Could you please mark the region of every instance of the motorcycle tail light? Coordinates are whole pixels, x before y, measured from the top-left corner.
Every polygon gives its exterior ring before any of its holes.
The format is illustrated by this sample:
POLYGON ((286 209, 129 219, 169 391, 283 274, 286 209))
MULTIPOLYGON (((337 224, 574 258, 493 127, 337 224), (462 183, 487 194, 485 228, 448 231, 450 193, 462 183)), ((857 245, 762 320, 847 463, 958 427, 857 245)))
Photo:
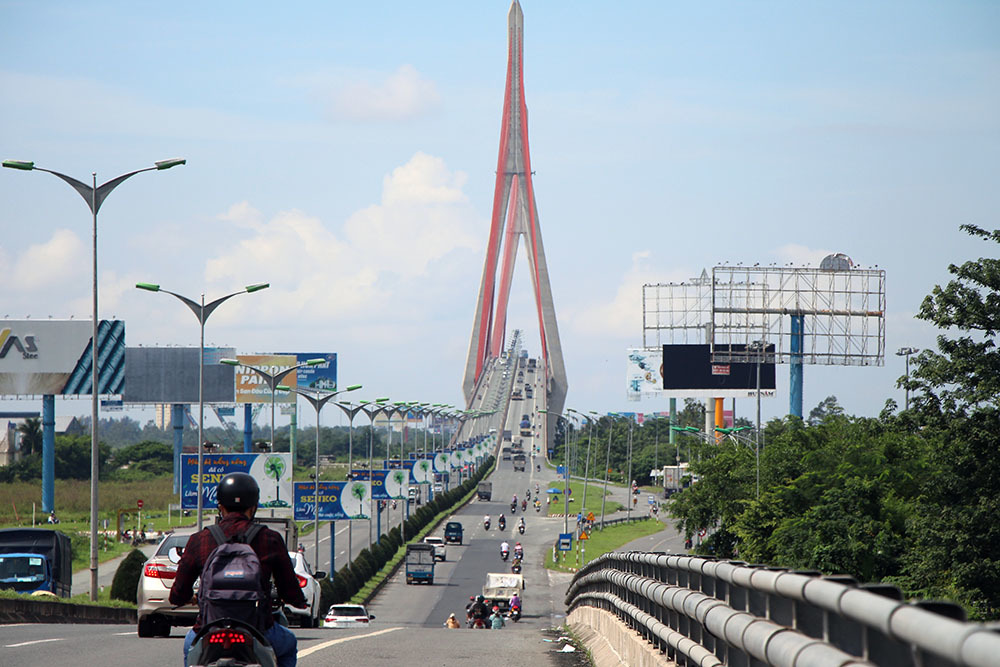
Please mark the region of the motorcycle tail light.
POLYGON ((296 574, 296 575, 300 588, 303 588, 307 586, 308 580, 304 577, 300 575, 296 574))
POLYGON ((208 638, 208 643, 212 645, 221 645, 223 650, 228 650, 234 645, 244 645, 250 642, 249 637, 243 632, 231 630, 220 630, 210 634, 208 638))

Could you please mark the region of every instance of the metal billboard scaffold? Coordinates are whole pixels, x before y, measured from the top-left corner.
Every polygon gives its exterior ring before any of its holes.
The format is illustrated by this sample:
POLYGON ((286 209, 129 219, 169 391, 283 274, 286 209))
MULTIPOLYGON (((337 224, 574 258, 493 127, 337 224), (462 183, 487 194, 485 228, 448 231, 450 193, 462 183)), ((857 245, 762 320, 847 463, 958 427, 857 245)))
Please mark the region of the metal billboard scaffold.
POLYGON ((707 335, 708 326, 712 319, 712 279, 704 269, 700 276, 687 282, 675 283, 643 284, 643 349, 648 350, 660 350, 663 344, 692 344, 709 342, 707 335))

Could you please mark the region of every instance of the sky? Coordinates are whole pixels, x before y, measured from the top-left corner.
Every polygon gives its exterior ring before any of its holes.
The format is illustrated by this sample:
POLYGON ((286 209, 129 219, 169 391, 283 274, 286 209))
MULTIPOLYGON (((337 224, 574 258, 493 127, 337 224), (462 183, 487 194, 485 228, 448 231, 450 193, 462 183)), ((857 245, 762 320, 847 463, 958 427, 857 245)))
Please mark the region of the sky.
MULTIPOLYGON (((233 346, 241 353, 337 352, 341 385, 363 383, 359 396, 463 405, 461 389, 489 230, 505 76, 507 1, 345 3, 0 1, 0 155, 99 183, 167 157, 186 157, 186 166, 136 176, 109 195, 99 215, 100 317, 125 320, 127 346, 197 346, 198 322, 180 302, 134 288, 141 281, 207 301, 258 281, 272 288, 226 302, 206 324, 206 345, 233 346)), ((947 266, 996 251, 958 230, 966 222, 993 230, 1000 205, 995 169, 1000 155, 1000 3, 986 1, 778 2, 540 2, 524 0, 524 72, 535 193, 569 384, 567 405, 581 411, 666 411, 666 399, 625 401, 625 350, 642 344, 642 284, 686 281, 724 262, 816 266, 825 255, 842 251, 859 266, 886 270, 886 358, 882 367, 805 367, 804 411, 833 394, 849 414, 876 416, 889 398, 902 403, 900 347, 932 348, 939 331, 914 317, 925 294, 949 279, 947 266)), ((79 195, 46 173, 3 170, 0 174, 0 316, 13 319, 91 317, 91 217, 79 195)), ((529 352, 541 348, 523 247, 516 268, 507 324, 524 330, 529 352)), ((788 413, 788 366, 778 366, 777 397, 762 401, 765 419, 788 413)), ((89 400, 59 401, 59 414, 89 414, 89 400)), ((7 401, 4 409, 40 409, 40 401, 7 401)), ((749 399, 737 403, 737 414, 749 417, 755 406, 749 399)))

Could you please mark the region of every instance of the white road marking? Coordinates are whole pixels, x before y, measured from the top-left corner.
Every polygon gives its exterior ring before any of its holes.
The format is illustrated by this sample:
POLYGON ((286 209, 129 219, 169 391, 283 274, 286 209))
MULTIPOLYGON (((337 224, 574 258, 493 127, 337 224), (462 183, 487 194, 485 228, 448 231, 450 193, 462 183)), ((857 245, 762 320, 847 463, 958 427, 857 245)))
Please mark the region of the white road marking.
POLYGON ((15 644, 6 645, 5 648, 13 648, 37 644, 50 642, 61 641, 65 638, 48 638, 50 639, 45 639, 29 641, 15 644))
POLYGON ((328 641, 299 651, 296 656, 300 659, 326 648, 349 641, 381 635, 401 629, 400 627, 394 627, 381 630, 375 632, 362 635, 356 635, 328 641))
POLYGON ((125 636, 136 635, 136 631, 129 631, 131 632, 114 633, 114 636, 125 636))

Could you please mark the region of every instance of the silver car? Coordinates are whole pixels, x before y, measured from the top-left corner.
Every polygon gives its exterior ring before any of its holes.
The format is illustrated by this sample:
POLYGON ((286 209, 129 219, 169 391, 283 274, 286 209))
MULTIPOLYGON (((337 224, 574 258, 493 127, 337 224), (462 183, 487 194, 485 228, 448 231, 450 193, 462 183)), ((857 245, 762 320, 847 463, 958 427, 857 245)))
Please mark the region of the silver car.
POLYGON ((137 632, 139 637, 169 636, 172 626, 192 626, 198 613, 198 605, 190 604, 175 609, 168 599, 170 591, 175 579, 180 555, 186 545, 190 535, 171 534, 164 538, 153 555, 145 562, 137 589, 137 632))
POLYGON ((307 608, 301 609, 284 604, 284 612, 290 623, 297 622, 300 627, 319 627, 323 617, 323 612, 320 606, 321 598, 321 590, 318 582, 326 578, 326 572, 320 571, 313 572, 303 553, 289 550, 288 554, 293 564, 296 576, 307 602, 307 608))

